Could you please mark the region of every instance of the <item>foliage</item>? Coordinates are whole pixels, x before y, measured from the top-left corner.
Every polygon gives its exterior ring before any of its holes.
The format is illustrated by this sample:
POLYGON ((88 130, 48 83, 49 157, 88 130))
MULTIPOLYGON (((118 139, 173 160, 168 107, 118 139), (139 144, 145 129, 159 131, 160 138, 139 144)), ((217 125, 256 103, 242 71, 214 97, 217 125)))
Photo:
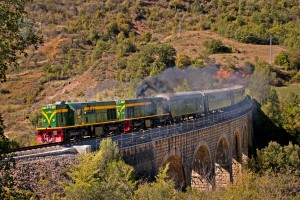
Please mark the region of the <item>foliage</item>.
POLYGON ((172 0, 169 2, 169 6, 172 8, 180 10, 186 10, 186 6, 184 2, 185 1, 179 0, 172 0))
POLYGON ((124 32, 125 35, 129 35, 130 32, 132 28, 132 24, 130 16, 123 13, 118 13, 117 16, 117 22, 116 20, 118 28, 118 29, 120 32, 124 32))
POLYGON ((257 150, 257 156, 256 161, 252 161, 250 166, 257 171, 261 173, 271 172, 276 173, 280 173, 289 175, 298 176, 300 175, 300 148, 298 145, 294 145, 290 143, 286 146, 282 146, 276 142, 270 142, 268 146, 260 150, 257 150))
MULTIPOLYGON (((33 22, 26 18, 25 4, 29 1, 25 0, 9 0, 7 1, 1 1, 0 4, 0 82, 6 81, 6 70, 10 67, 18 66, 18 58, 17 54, 26 56, 25 48, 33 44, 36 49, 42 41, 42 39, 34 34, 33 27, 33 22)), ((9 152, 12 148, 17 147, 16 143, 9 140, 4 134, 4 126, 1 114, 0 115, 0 161, 1 159, 0 168, 0 199, 17 199, 24 198, 24 196, 16 191, 14 187, 14 181, 10 171, 9 170, 15 167, 14 161, 9 152)))
POLYGON ((148 45, 143 46, 140 51, 135 53, 128 59, 127 64, 127 69, 126 69, 129 73, 129 79, 143 79, 148 76, 153 76, 161 72, 167 68, 170 67, 174 66, 175 62, 176 50, 171 45, 163 44, 156 46, 148 44, 148 45))
POLYGON ((102 53, 110 49, 112 44, 113 43, 109 40, 110 41, 105 41, 101 39, 100 38, 97 42, 95 47, 92 53, 93 60, 96 60, 102 57, 102 53))
POLYGON ((213 54, 220 53, 231 53, 231 48, 228 47, 223 44, 221 40, 211 39, 213 40, 207 40, 203 42, 204 47, 205 47, 208 52, 213 54))
POLYGON ((284 1, 280 0, 271 1, 261 0, 257 2, 240 0, 239 3, 227 1, 211 1, 208 3, 200 3, 200 13, 204 11, 210 13, 206 17, 207 23, 210 24, 211 30, 215 31, 227 37, 233 38, 241 42, 261 44, 269 44, 269 35, 273 35, 273 43, 287 45, 293 49, 299 49, 299 43, 300 29, 298 25, 298 16, 300 11, 299 6, 299 1, 291 0, 284 1))
POLYGON ((168 164, 167 166, 160 170, 156 178, 155 182, 141 184, 137 190, 135 192, 135 198, 133 199, 142 200, 149 200, 156 199, 160 200, 167 199, 179 199, 177 194, 179 193, 174 189, 175 187, 174 182, 168 178, 167 174, 168 168, 168 164))
POLYGON ((44 69, 45 77, 49 80, 58 80, 63 79, 68 78, 71 72, 70 65, 66 65, 62 66, 58 65, 51 65, 48 63, 44 65, 44 69))
POLYGON ((34 45, 36 49, 41 42, 42 42, 41 38, 35 35, 33 29, 33 22, 26 18, 25 4, 29 1, 26 0, 10 0, 6 1, 1 1, 0 4, 0 51, 0 81, 2 82, 6 80, 6 70, 10 67, 18 66, 17 58, 18 58, 17 54, 26 54, 24 50, 30 45, 34 45))
POLYGON ((300 48, 296 49, 293 49, 289 51, 289 59, 291 64, 291 68, 294 69, 300 70, 300 48))
POLYGON ((207 194, 203 199, 212 199, 210 200, 219 199, 253 199, 261 200, 270 199, 297 199, 299 194, 298 187, 300 180, 299 178, 291 175, 287 175, 279 174, 277 175, 270 173, 263 175, 259 175, 247 170, 243 170, 243 181, 238 185, 233 185, 226 190, 217 190, 211 194, 207 194))
POLYGON ((298 71, 298 72, 292 79, 293 82, 300 82, 300 71, 298 71))
POLYGON ((117 49, 117 56, 121 57, 126 55, 126 54, 135 52, 136 51, 136 47, 133 43, 129 38, 124 39, 122 42, 121 42, 118 44, 117 49))
POLYGON ((133 168, 125 164, 125 162, 121 159, 119 151, 116 143, 112 142, 111 139, 104 139, 100 145, 100 150, 97 152, 88 154, 80 158, 80 162, 71 169, 69 173, 70 181, 64 185, 64 189, 67 200, 68 199, 132 199, 133 195, 133 190, 135 186, 135 182, 133 180, 133 168))
POLYGON ((15 167, 15 163, 13 158, 9 153, 12 148, 16 148, 17 144, 9 140, 4 134, 4 129, 5 127, 3 123, 2 117, 0 114, 0 161, 1 159, 0 168, 0 199, 4 199, 23 198, 23 195, 17 192, 14 187, 15 186, 13 177, 10 171, 12 169, 15 167))
POLYGON ((283 66, 287 69, 290 69, 291 67, 291 63, 290 61, 288 52, 284 51, 281 51, 275 58, 275 64, 278 65, 283 66))
POLYGON ((285 130, 292 135, 295 136, 300 145, 300 101, 299 96, 293 93, 291 93, 282 104, 281 112, 282 125, 285 130))
POLYGON ((204 67, 204 60, 199 58, 195 59, 193 62, 193 66, 197 68, 204 67))
POLYGON ((192 63, 192 62, 190 58, 190 57, 185 54, 179 54, 176 59, 176 66, 179 68, 183 68, 191 65, 192 63))
POLYGON ((281 113, 280 104, 277 92, 276 91, 274 88, 271 88, 270 93, 267 98, 267 101, 265 105, 264 104, 262 109, 265 110, 266 115, 270 118, 272 122, 279 126, 281 122, 281 113))
POLYGON ((272 76, 271 72, 270 67, 267 63, 259 61, 256 64, 255 69, 251 78, 250 81, 249 90, 250 88, 250 95, 258 101, 259 103, 264 104, 267 100, 268 96, 270 92, 270 85, 272 76))
POLYGON ((173 67, 175 63, 176 51, 174 47, 172 45, 168 44, 162 44, 157 47, 157 54, 159 58, 158 58, 160 62, 164 63, 166 66, 167 67, 173 67))
POLYGON ((141 42, 148 43, 151 41, 152 36, 150 32, 145 32, 141 37, 141 42))

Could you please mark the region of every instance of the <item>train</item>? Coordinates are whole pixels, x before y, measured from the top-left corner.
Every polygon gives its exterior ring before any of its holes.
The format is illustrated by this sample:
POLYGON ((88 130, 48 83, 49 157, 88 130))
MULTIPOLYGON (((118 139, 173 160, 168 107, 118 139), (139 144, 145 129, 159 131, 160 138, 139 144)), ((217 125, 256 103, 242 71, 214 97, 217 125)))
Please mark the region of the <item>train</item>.
POLYGON ((202 117, 211 113, 219 112, 226 108, 242 102, 245 97, 245 88, 241 85, 235 85, 235 86, 219 89, 199 91, 182 92, 172 93, 165 93, 159 94, 153 97, 103 101, 77 102, 67 102, 63 101, 42 106, 41 122, 36 131, 37 132, 36 143, 47 143, 68 142, 74 140, 78 140, 88 137, 108 137, 113 135, 148 129, 175 123, 179 123, 185 120, 202 117))

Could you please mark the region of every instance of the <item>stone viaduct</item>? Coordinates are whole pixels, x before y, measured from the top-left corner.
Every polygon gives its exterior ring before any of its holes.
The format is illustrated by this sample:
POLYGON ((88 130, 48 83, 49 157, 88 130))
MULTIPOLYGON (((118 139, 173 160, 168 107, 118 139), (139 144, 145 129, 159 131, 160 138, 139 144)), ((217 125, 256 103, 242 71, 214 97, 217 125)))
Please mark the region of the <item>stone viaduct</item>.
MULTIPOLYGON (((137 174, 147 178, 152 177, 157 174, 160 168, 169 163, 168 175, 175 181, 175 185, 177 189, 181 189, 190 186, 203 190, 212 190, 218 187, 225 187, 230 184, 236 184, 240 179, 242 171, 241 167, 248 157, 248 149, 251 144, 252 126, 252 103, 246 99, 243 103, 211 115, 177 124, 171 125, 150 130, 127 134, 113 136, 112 140, 117 142, 125 162, 134 167, 137 174)), ((59 146, 57 151, 53 151, 29 155, 21 156, 17 157, 17 169, 14 174, 17 179, 18 185, 25 189, 33 191, 39 195, 44 196, 40 182, 45 182, 45 177, 53 182, 63 181, 63 176, 58 171, 62 171, 65 167, 76 161, 76 155, 79 150, 74 148, 76 146, 82 149, 86 148, 93 150, 97 149, 102 139, 95 139, 88 142, 82 141, 75 143, 70 146, 59 146)), ((47 191, 56 192, 57 188, 51 190, 47 187, 47 191)), ((61 187, 57 190, 61 192, 61 187)))
MULTIPOLYGON (((251 105, 248 103, 240 107, 236 110, 230 111, 235 115, 222 120, 222 113, 216 119, 209 119, 211 123, 206 123, 206 125, 197 127, 197 124, 190 124, 191 128, 174 135, 170 134, 162 138, 147 140, 144 143, 121 148, 125 161, 134 167, 137 173, 142 176, 153 175, 157 174, 159 169, 169 163, 168 175, 175 181, 176 188, 180 189, 185 187, 190 186, 204 190, 212 190, 218 187, 226 187, 230 184, 236 184, 240 179, 242 170, 241 165, 245 163, 248 157, 248 149, 251 144, 252 122, 252 118, 251 105)), ((169 128, 168 133, 175 131, 169 128)), ((181 128, 177 126, 173 128, 177 130, 181 128)))

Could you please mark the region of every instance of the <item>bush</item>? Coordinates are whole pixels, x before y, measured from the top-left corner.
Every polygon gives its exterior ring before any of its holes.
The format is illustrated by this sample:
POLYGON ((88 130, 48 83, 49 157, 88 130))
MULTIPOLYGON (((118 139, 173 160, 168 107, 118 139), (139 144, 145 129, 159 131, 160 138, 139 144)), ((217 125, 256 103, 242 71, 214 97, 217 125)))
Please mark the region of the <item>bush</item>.
POLYGON ((143 43, 147 43, 151 41, 152 36, 150 32, 145 32, 141 37, 141 42, 143 43))
POLYGON ((283 66, 287 69, 291 69, 291 65, 288 52, 284 51, 281 51, 275 58, 275 63, 276 65, 283 66))
POLYGON ((110 22, 106 27, 106 31, 109 36, 113 37, 119 34, 119 32, 120 32, 118 28, 118 24, 117 23, 113 21, 114 22, 110 22))
POLYGON ((286 146, 282 146, 276 142, 270 142, 269 145, 261 150, 257 150, 257 157, 256 162, 253 166, 253 161, 252 159, 252 164, 250 166, 256 168, 254 169, 262 173, 268 172, 270 171, 276 173, 289 174, 299 176, 300 174, 300 149, 298 145, 294 145, 290 143, 286 146))
POLYGON ((298 71, 298 73, 292 78, 292 82, 300 82, 300 71, 298 71))
POLYGON ((202 59, 198 59, 194 60, 193 66, 197 68, 202 67, 204 67, 204 60, 202 59))
POLYGON ((208 52, 213 54, 218 53, 230 53, 232 52, 231 48, 228 47, 223 44, 221 40, 217 40, 213 39, 212 40, 208 40, 203 42, 204 47, 205 47, 208 52))
POLYGON ((100 38, 97 42, 95 47, 92 53, 92 56, 93 60, 96 60, 100 58, 101 56, 102 58, 102 53, 105 51, 109 50, 111 46, 111 41, 105 41, 101 39, 100 38))
POLYGON ((118 44, 117 49, 117 53, 118 57, 121 57, 129 53, 135 52, 136 51, 136 47, 133 43, 129 38, 127 38, 122 41, 122 42, 118 44))
POLYGON ((192 62, 191 61, 190 57, 189 57, 185 54, 179 54, 176 60, 176 66, 179 68, 183 68, 187 66, 190 66, 192 62))
POLYGON ((139 53, 138 51, 132 55, 127 61, 127 67, 128 73, 130 77, 128 78, 141 79, 142 79, 150 75, 152 76, 161 72, 167 68, 170 67, 174 66, 175 62, 176 51, 173 46, 167 44, 163 44, 158 46, 151 45, 147 45, 143 46, 139 53))

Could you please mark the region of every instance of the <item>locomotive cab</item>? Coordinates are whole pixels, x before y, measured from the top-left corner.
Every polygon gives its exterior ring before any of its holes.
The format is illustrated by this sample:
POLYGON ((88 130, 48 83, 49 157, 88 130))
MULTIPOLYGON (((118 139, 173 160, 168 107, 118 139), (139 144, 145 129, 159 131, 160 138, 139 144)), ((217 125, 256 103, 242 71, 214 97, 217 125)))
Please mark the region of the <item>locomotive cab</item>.
POLYGON ((68 105, 66 105, 63 101, 62 103, 52 104, 47 105, 42 107, 42 121, 41 125, 42 126, 37 129, 37 136, 36 141, 39 143, 63 142, 63 131, 62 127, 67 126, 69 123, 69 110, 68 105))

